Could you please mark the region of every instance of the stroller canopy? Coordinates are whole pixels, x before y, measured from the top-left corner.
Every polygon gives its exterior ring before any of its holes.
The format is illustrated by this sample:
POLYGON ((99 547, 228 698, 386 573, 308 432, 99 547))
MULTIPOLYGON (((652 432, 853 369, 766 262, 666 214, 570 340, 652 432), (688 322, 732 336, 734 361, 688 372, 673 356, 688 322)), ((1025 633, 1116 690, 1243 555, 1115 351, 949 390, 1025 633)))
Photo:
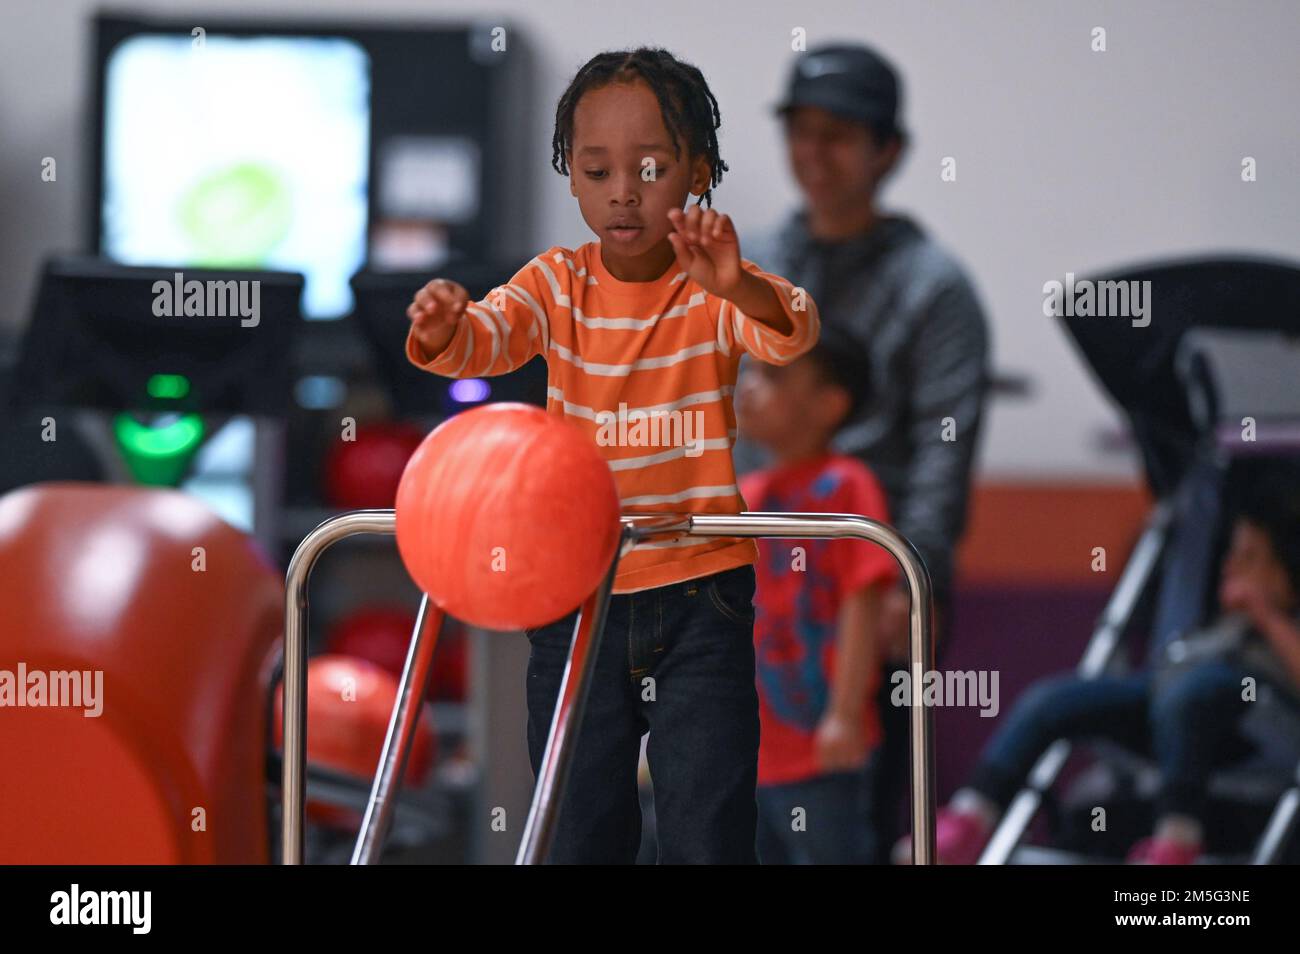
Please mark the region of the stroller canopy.
MULTIPOLYGON (((1192 461, 1202 429, 1181 370, 1180 349, 1189 333, 1199 328, 1265 332, 1288 336, 1293 347, 1300 343, 1300 266, 1277 260, 1225 257, 1155 263, 1088 277, 1088 282, 1149 282, 1144 323, 1121 316, 1090 314, 1059 317, 1081 354, 1107 392, 1124 409, 1141 452, 1149 487, 1159 497, 1172 491, 1192 461)), ((1286 388, 1296 417, 1300 419, 1300 366, 1286 388)), ((1278 348, 1273 348, 1273 365, 1276 370, 1278 348)), ((1279 399, 1275 393, 1269 404, 1276 408, 1279 399)), ((1300 347, 1289 349, 1300 360, 1300 347)))

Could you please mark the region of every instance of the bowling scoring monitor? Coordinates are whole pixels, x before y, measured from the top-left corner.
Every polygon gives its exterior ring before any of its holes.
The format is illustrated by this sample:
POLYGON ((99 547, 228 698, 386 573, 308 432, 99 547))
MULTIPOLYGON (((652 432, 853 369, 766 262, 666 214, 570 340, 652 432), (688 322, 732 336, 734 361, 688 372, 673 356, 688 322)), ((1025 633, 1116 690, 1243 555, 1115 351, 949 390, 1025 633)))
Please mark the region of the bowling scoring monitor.
POLYGON ((141 33, 126 37, 109 52, 103 67, 102 188, 99 248, 104 255, 123 264, 295 271, 306 275, 302 309, 309 317, 340 317, 352 306, 348 279, 366 261, 370 117, 369 55, 357 42, 344 37, 204 35, 141 33))

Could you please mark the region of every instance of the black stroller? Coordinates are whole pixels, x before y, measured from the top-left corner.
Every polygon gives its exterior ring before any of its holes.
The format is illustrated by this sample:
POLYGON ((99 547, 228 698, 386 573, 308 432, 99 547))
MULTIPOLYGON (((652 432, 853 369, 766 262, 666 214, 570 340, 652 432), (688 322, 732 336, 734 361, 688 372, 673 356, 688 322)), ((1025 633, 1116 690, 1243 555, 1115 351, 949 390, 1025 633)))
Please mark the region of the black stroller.
MULTIPOLYGON (((1116 316, 1060 318, 1099 383, 1125 411, 1156 504, 1091 637, 1076 672, 1085 679, 1143 664, 1146 652, 1198 625, 1214 607, 1216 570, 1226 541, 1226 503, 1265 468, 1288 468, 1300 463, 1300 266, 1240 257, 1157 263, 1091 279, 1102 295, 1105 282, 1150 281, 1149 325, 1116 316)), ((1058 739, 1036 762, 981 856, 980 864, 1112 862, 1140 831, 1115 831, 1109 841, 1083 835, 1090 809, 1104 804, 1148 804, 1157 774, 1149 762, 1110 744, 1088 745, 1096 760, 1060 798, 1053 791, 1072 754, 1070 742, 1058 739), (1023 845, 1025 835, 1044 807, 1052 823, 1054 849, 1023 845)), ((1206 860, 1265 864, 1294 861, 1300 852, 1291 839, 1300 811, 1300 707, 1264 690, 1240 730, 1257 746, 1254 757, 1216 773, 1210 787, 1212 821, 1207 827, 1206 860)), ((1140 813, 1107 811, 1108 817, 1136 818, 1140 813)))

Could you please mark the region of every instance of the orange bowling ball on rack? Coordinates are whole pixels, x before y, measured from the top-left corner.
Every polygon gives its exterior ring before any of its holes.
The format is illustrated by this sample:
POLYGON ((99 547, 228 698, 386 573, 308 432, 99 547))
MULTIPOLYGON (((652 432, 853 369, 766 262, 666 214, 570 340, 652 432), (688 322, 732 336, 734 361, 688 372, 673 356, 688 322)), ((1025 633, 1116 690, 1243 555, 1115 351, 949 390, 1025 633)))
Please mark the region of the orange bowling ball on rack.
POLYGON ((466 623, 495 631, 533 628, 567 615, 595 590, 611 566, 620 536, 620 505, 612 472, 592 442, 576 427, 532 405, 498 402, 467 411, 444 422, 425 438, 408 463, 399 486, 396 504, 396 533, 399 552, 414 582, 443 610, 466 623))
MULTIPOLYGON (((325 654, 309 660, 307 679, 307 755, 309 764, 368 781, 377 770, 391 714, 398 695, 398 679, 373 662, 340 654, 325 654)), ((437 740, 428 709, 422 711, 416 726, 405 774, 406 787, 423 786, 436 759, 437 740)), ((355 810, 325 801, 309 800, 306 805, 307 817, 325 826, 345 830, 358 828, 362 817, 355 810)), ((274 698, 274 730, 277 750, 283 749, 283 682, 276 686, 274 698)))

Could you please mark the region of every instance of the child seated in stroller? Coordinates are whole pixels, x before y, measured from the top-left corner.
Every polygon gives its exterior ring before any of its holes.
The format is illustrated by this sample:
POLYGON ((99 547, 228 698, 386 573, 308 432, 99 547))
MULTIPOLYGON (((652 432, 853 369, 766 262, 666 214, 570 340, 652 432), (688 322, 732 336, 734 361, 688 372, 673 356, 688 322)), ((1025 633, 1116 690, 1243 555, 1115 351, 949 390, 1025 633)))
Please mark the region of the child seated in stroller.
MULTIPOLYGON (((1264 682, 1300 702, 1300 518, 1300 503, 1295 488, 1272 483, 1237 507, 1228 549, 1220 568, 1218 592, 1220 612, 1207 625, 1167 645, 1144 670, 1131 674, 1089 678, 1067 675, 1039 681, 1023 694, 982 754, 970 779, 937 814, 936 855, 941 864, 975 864, 1004 811, 1041 753, 1057 739, 1107 739, 1155 757, 1161 775, 1154 835, 1138 842, 1129 853, 1129 862, 1155 864, 1192 864, 1201 852, 1208 779, 1214 770, 1250 753, 1252 746, 1239 732, 1241 720, 1256 698, 1255 687, 1264 682)), ((910 836, 895 845, 895 863, 904 863, 911 857, 910 836)))

